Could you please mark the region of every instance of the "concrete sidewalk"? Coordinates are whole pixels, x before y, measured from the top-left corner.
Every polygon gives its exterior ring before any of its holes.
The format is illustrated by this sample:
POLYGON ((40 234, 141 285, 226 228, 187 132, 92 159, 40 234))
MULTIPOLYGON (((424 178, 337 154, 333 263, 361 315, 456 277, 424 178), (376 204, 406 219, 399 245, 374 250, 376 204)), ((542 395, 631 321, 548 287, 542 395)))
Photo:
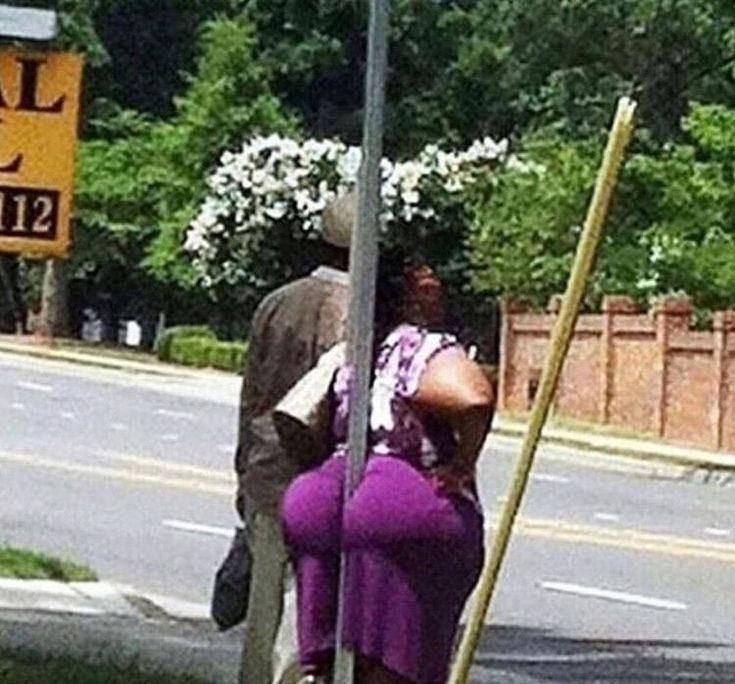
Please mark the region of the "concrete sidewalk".
POLYGON ((21 580, 0 578, 0 651, 22 651, 54 656, 69 656, 85 660, 115 663, 123 667, 135 662, 143 670, 193 676, 219 684, 236 681, 242 638, 240 627, 221 634, 210 618, 208 605, 190 603, 173 598, 140 593, 129 587, 102 582, 65 583, 42 580, 21 580))
MULTIPOLYGON (((735 472, 735 454, 705 450, 695 447, 680 446, 652 440, 639 439, 602 434, 590 431, 566 429, 547 424, 543 432, 542 443, 560 445, 579 450, 583 450, 646 461, 657 461, 695 471, 704 471, 709 474, 719 471, 729 477, 728 473, 735 472)), ((527 426, 525 422, 502 416, 497 416, 494 423, 494 433, 519 440, 525 436, 527 426)))
POLYGON ((104 582, 73 582, 69 583, 46 580, 25 580, 9 578, 0 578, 0 611, 26 611, 88 616, 113 616, 146 619, 153 617, 192 621, 209 621, 209 606, 180 600, 175 598, 139 592, 132 587, 104 582))

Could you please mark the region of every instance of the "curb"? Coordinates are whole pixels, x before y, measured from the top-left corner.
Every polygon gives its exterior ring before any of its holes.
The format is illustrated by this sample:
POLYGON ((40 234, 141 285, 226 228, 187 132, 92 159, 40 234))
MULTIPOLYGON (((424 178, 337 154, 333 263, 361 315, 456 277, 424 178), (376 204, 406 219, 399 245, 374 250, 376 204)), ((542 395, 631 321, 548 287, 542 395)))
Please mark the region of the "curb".
POLYGON ((237 375, 209 369, 189 369, 153 361, 149 362, 120 359, 109 356, 88 354, 49 348, 17 345, 0 342, 0 353, 4 353, 31 358, 38 358, 46 360, 124 372, 134 375, 139 374, 182 379, 189 379, 209 375, 213 377, 237 375))
POLYGON ((139 592, 132 587, 105 582, 73 582, 69 583, 47 580, 26 580, 11 578, 0 578, 0 614, 5 611, 14 613, 25 612, 89 616, 125 617, 143 619, 159 619, 181 621, 210 621, 209 605, 191 602, 171 597, 139 592))
POLYGON ((95 356, 46 348, 29 346, 26 348, 19 345, 9 345, 0 343, 0 353, 4 353, 33 358, 38 358, 75 364, 115 370, 125 371, 133 373, 145 373, 155 375, 176 376, 185 374, 178 373, 176 369, 157 368, 152 363, 149 369, 147 362, 125 361, 103 356, 95 356))
MULTIPOLYGON (((562 435, 552 431, 542 435, 541 444, 562 446, 583 451, 591 451, 642 462, 656 462, 685 469, 691 472, 704 471, 710 475, 714 473, 735 473, 735 455, 703 452, 695 448, 690 449, 659 444, 654 442, 646 443, 627 444, 625 438, 608 438, 600 436, 590 436, 583 433, 566 432, 562 435)), ((526 425, 513 425, 503 421, 493 430, 495 434, 511 439, 522 440, 526 430, 526 425)), ((703 478, 708 482, 710 476, 703 478)), ((728 476, 724 480, 729 481, 728 476)))

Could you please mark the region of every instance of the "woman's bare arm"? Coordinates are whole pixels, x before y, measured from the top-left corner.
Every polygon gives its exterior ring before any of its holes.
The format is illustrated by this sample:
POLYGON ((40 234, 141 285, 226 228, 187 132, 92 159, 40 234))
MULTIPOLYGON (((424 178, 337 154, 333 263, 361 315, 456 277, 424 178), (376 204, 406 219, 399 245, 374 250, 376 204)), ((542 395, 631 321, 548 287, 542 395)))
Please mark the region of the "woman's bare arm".
POLYGON ((446 419, 454 429, 458 439, 458 450, 453 468, 459 471, 472 472, 490 426, 494 412, 495 404, 492 388, 487 378, 478 364, 468 358, 463 351, 456 349, 449 349, 438 354, 430 361, 421 378, 415 400, 416 404, 423 410, 446 419))

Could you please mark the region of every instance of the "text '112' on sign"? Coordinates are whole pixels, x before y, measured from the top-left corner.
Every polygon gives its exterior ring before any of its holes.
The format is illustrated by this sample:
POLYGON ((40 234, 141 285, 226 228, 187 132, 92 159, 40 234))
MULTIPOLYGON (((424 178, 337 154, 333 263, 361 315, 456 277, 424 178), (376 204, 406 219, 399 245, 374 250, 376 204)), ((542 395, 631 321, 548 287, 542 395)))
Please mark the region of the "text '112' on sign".
POLYGON ((78 131, 79 99, 82 65, 82 58, 72 54, 2 50, 0 54, 0 252, 39 256, 66 257, 71 243, 70 226, 74 185, 74 173, 78 131))

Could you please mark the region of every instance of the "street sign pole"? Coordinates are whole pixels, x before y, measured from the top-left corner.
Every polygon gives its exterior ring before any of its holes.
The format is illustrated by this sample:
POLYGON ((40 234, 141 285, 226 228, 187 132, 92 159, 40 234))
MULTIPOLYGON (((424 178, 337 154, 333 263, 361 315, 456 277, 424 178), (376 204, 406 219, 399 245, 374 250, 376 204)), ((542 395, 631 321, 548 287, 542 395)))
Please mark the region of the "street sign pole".
MULTIPOLYGON (((348 359, 353 371, 350 393, 349 454, 345 484, 345 501, 351 496, 362 475, 367 449, 369 404, 372 368, 373 344, 373 322, 375 302, 375 283, 377 267, 380 200, 380 165, 382 150, 390 13, 390 0, 370 0, 370 10, 362 151, 362 160, 358 181, 357 219, 350 250, 350 290, 348 359)), ((334 673, 334 684, 349 684, 354 679, 354 654, 345 649, 342 642, 347 597, 346 588, 349 569, 349 555, 343 551, 340 572, 339 606, 336 630, 336 655, 334 673)))

